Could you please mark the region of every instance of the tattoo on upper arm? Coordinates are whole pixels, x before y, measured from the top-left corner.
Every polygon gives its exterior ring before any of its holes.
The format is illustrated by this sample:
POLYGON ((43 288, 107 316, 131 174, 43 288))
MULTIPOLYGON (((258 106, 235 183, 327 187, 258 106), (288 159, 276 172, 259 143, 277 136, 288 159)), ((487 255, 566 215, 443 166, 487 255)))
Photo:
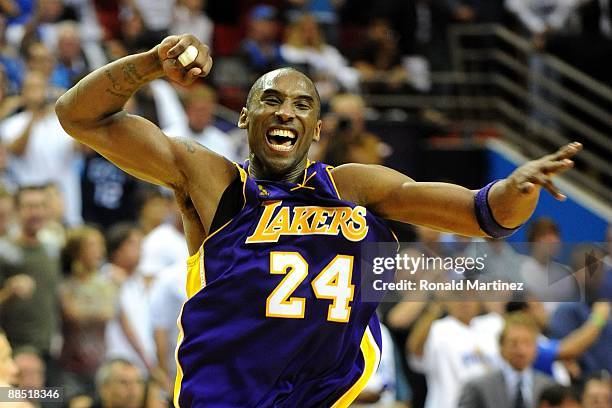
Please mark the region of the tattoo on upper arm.
POLYGON ((195 153, 196 149, 194 144, 193 141, 186 139, 180 139, 179 142, 184 145, 188 152, 191 153, 195 153))

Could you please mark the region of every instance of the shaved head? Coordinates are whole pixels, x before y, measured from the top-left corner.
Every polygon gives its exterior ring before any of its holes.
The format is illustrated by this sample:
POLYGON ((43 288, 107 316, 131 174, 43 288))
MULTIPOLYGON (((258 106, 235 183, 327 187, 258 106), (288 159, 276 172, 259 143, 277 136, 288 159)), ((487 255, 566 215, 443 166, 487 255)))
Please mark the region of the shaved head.
POLYGON ((320 109, 321 103, 320 96, 313 81, 306 75, 297 69, 290 67, 281 68, 265 73, 256 80, 248 93, 246 105, 247 109, 251 109, 251 105, 254 99, 261 93, 265 83, 269 79, 281 75, 289 73, 297 74, 300 76, 310 84, 312 88, 314 98, 316 102, 317 112, 317 119, 320 115, 320 109))

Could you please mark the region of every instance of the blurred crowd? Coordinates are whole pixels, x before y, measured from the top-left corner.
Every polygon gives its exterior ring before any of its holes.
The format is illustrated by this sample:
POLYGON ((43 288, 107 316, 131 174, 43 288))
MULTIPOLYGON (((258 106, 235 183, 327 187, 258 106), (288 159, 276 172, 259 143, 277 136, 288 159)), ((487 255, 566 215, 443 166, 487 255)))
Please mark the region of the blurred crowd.
MULTIPOLYGON (((359 0, 294 0, 226 2, 191 0, 0 0, 0 329, 0 386, 11 384, 23 388, 62 386, 70 407, 167 407, 174 389, 174 350, 178 333, 176 321, 185 298, 185 260, 188 255, 179 214, 170 192, 150 186, 123 172, 99 154, 73 141, 62 129, 52 108, 57 97, 89 72, 124 55, 149 49, 169 34, 191 33, 210 45, 216 65, 209 79, 186 89, 160 79, 137 92, 125 108, 159 125, 170 136, 188 136, 231 160, 242 161, 247 155, 246 139, 220 105, 239 110, 253 81, 262 73, 281 66, 294 66, 313 77, 323 101, 323 139, 311 149, 311 158, 336 165, 348 162, 382 164, 394 151, 366 127, 370 110, 362 94, 426 93, 431 87, 428 72, 450 70, 451 62, 445 33, 450 24, 477 22, 505 23, 530 39, 538 49, 554 52, 592 75, 609 81, 606 65, 612 37, 609 0, 389 0, 370 2, 359 0)), ((509 299, 497 301, 448 300, 441 296, 419 301, 398 298, 382 303, 380 310, 385 345, 378 373, 358 399, 363 406, 404 406, 436 408, 501 406, 506 394, 508 407, 563 407, 606 408, 611 407, 612 335, 608 302, 612 296, 612 235, 606 247, 588 249, 601 254, 595 278, 562 284, 562 290, 589 295, 572 302, 542 303, 532 299, 509 299), (515 405, 519 388, 522 405, 515 405)), ((503 265, 539 288, 553 261, 534 246, 531 254, 519 254, 503 242, 489 243, 503 265)), ((437 247, 440 242, 456 242, 461 251, 469 251, 470 242, 431 231, 398 226, 402 240, 419 242, 426 251, 442 255, 448 248, 437 247)), ((532 223, 531 243, 557 244, 561 238, 557 226, 547 219, 532 223)), ((573 275, 586 268, 580 252, 566 268, 573 275)))

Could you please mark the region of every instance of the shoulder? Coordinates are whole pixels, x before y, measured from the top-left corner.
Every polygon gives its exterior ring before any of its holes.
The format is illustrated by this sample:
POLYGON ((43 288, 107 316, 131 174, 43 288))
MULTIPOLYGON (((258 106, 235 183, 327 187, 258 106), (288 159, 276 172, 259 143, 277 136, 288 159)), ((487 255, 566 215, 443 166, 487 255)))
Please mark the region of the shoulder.
POLYGON ((475 390, 484 391, 482 390, 490 389, 494 384, 498 384, 504 382, 504 378, 503 374, 501 370, 496 370, 473 378, 466 383, 465 387, 470 387, 475 390))
POLYGON ((225 184, 224 189, 235 178, 238 172, 235 166, 227 159, 223 156, 216 153, 200 144, 192 138, 186 137, 169 137, 175 156, 177 166, 184 172, 188 182, 193 181, 200 183, 201 178, 205 177, 209 184, 225 184))
POLYGON ((331 174, 335 182, 340 194, 345 200, 354 202, 358 204, 365 205, 388 192, 387 190, 394 189, 406 182, 414 182, 411 178, 397 171, 387 167, 379 165, 348 163, 336 167, 331 170, 331 174))

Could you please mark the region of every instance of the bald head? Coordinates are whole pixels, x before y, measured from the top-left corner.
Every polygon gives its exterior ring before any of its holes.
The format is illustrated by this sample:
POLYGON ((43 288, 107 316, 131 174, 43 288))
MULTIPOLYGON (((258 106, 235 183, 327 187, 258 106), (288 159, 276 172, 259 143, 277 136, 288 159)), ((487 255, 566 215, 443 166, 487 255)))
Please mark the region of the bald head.
POLYGON ((312 95, 316 103, 317 118, 320 116, 320 109, 321 103, 320 96, 316 87, 312 80, 308 76, 294 68, 287 67, 285 68, 280 68, 266 73, 258 78, 252 86, 248 94, 246 105, 247 109, 251 109, 252 102, 262 91, 265 87, 265 84, 276 77, 289 74, 298 76, 310 85, 312 95))

